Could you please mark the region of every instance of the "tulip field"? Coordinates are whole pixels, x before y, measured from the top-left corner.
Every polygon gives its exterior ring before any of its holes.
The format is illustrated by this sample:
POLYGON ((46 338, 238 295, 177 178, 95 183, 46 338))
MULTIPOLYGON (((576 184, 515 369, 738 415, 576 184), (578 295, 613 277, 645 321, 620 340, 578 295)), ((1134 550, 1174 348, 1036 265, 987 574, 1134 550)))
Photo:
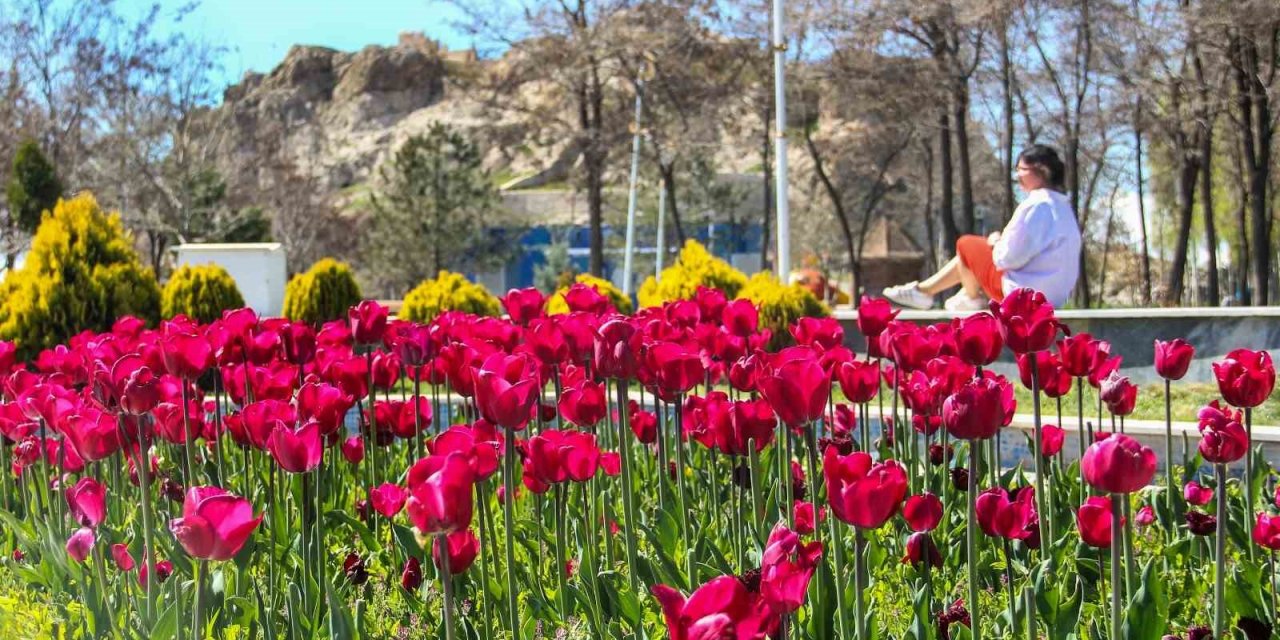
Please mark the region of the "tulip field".
MULTIPOLYGON (((1123 433, 1139 389, 1117 371, 1122 354, 1059 321, 1041 294, 1020 289, 982 313, 926 327, 899 320, 884 300, 863 299, 856 321, 869 352, 850 352, 839 321, 801 318, 781 337, 764 328, 754 305, 704 288, 693 298, 623 316, 588 285, 575 285, 565 297, 570 313, 547 316, 544 296, 533 289, 509 292, 503 319, 446 312, 424 326, 394 319, 372 300, 350 308, 348 318, 316 327, 232 309, 207 326, 179 317, 149 329, 133 317, 35 354, 0 342, 0 586, 20 594, 16 615, 41 620, 36 638, 341 638, 754 640, 1037 638, 1065 639, 1272 638, 1277 612, 1276 552, 1280 545, 1280 499, 1270 466, 1251 442, 1253 410, 1267 402, 1276 378, 1269 354, 1241 348, 1213 363, 1221 399, 1173 420, 1198 420, 1200 434, 1186 446, 1169 432, 1154 450, 1123 433), (1003 468, 995 456, 1002 438, 1029 438, 1032 462, 1003 468), (1018 358, 1019 379, 1007 379, 986 368, 1009 350, 1018 358), (1008 428, 1016 412, 1035 416, 1030 436, 1008 428), (1016 406, 1014 385, 1030 388, 1031 406, 1016 406)), ((1194 345, 1170 336, 1152 346, 1158 375, 1176 386, 1194 356, 1194 345)))

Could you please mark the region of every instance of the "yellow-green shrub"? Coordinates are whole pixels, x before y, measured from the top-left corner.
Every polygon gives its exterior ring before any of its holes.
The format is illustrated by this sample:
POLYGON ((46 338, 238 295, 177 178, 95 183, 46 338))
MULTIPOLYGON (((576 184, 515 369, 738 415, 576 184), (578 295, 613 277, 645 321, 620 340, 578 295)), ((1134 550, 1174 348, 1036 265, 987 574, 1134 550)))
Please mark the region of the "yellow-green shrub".
POLYGON ((399 314, 400 318, 421 323, 429 322, 444 311, 460 311, 482 316, 499 316, 501 312, 500 301, 481 285, 473 283, 460 274, 445 270, 441 270, 436 278, 425 280, 406 295, 399 314))
POLYGON ((86 193, 67 200, 59 200, 51 212, 46 212, 35 235, 24 265, 6 278, 3 288, 3 303, 0 307, 0 339, 15 341, 24 356, 31 357, 42 349, 52 347, 85 330, 107 331, 120 316, 133 315, 153 324, 158 318, 160 292, 154 273, 143 266, 117 213, 104 213, 92 195, 86 193))
POLYGON ((660 280, 650 276, 641 285, 637 293, 641 307, 654 307, 670 301, 693 299, 699 287, 720 289, 730 299, 737 297, 747 282, 747 276, 710 253, 697 241, 691 239, 686 241, 675 263, 662 271, 660 280))
POLYGON ((362 300, 359 286, 351 269, 348 264, 329 258, 325 258, 318 261, 306 272, 293 277, 286 286, 282 315, 291 320, 305 322, 316 325, 346 317, 349 308, 362 300))
POLYGON ((760 328, 769 328, 773 334, 769 348, 777 348, 791 342, 789 327, 801 317, 824 317, 830 314, 829 308, 807 289, 799 285, 783 285, 772 272, 761 272, 752 276, 738 294, 737 298, 751 300, 759 309, 760 328))
MULTIPOLYGON (((611 282, 605 279, 599 278, 587 273, 577 275, 573 282, 577 284, 584 284, 590 286, 602 295, 608 298, 617 311, 624 314, 630 314, 633 309, 632 301, 626 296, 611 282)), ((549 299, 547 305, 547 311, 548 315, 564 314, 570 311, 564 296, 570 287, 566 286, 557 290, 549 299)))
POLYGON ((215 264, 200 265, 183 265, 171 275, 162 292, 161 301, 161 317, 168 319, 181 314, 204 324, 222 317, 223 311, 244 307, 245 302, 234 280, 224 268, 215 264))

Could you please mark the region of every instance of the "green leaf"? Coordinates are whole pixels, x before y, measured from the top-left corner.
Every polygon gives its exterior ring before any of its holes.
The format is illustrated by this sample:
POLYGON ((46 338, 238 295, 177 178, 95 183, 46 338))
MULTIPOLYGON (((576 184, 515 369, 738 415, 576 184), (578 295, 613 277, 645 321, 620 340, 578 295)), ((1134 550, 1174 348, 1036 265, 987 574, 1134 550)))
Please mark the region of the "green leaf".
POLYGON ((337 524, 344 525, 353 531, 361 540, 366 549, 374 553, 381 552, 381 546, 376 537, 368 527, 350 514, 341 510, 332 510, 325 513, 326 519, 330 521, 330 526, 337 524))
POLYGON ((1128 605, 1122 628, 1122 637, 1126 640, 1160 640, 1168 628, 1168 613, 1169 605, 1162 580, 1156 574, 1157 559, 1147 561, 1143 569, 1141 584, 1128 605))
POLYGON ((929 594, 927 588, 921 587, 915 594, 913 609, 913 620, 907 634, 908 640, 932 640, 934 627, 929 608, 929 594))
POLYGON ((176 603, 166 608, 159 618, 152 627, 149 637, 154 638, 172 638, 176 636, 178 625, 176 603))
POLYGON ((392 523, 392 527, 397 543, 406 554, 421 558, 425 557, 424 550, 417 540, 412 529, 404 526, 392 523))

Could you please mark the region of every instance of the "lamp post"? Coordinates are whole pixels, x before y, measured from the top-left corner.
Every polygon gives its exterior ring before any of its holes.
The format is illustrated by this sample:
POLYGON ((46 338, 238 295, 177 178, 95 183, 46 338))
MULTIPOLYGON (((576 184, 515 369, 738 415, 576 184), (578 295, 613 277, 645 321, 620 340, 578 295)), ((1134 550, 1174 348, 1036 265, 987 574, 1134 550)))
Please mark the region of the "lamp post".
POLYGON ((790 272, 790 237, 788 195, 787 142, 785 137, 786 119, 785 72, 785 59, 786 47, 783 22, 784 18, 783 0, 773 0, 773 21, 772 25, 774 56, 775 85, 775 177, 777 246, 776 259, 776 269, 779 280, 784 284, 788 281, 790 272))

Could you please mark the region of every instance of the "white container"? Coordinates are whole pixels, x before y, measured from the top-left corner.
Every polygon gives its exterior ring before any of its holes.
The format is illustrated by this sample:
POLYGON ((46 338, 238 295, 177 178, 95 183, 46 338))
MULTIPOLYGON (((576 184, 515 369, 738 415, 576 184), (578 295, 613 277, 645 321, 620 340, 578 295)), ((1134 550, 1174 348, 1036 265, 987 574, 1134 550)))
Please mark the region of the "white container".
POLYGON ((215 264, 224 268, 234 280, 247 305, 263 317, 279 316, 282 311, 285 287, 287 283, 286 253, 280 243, 227 243, 223 244, 183 244, 174 248, 177 266, 215 264))

